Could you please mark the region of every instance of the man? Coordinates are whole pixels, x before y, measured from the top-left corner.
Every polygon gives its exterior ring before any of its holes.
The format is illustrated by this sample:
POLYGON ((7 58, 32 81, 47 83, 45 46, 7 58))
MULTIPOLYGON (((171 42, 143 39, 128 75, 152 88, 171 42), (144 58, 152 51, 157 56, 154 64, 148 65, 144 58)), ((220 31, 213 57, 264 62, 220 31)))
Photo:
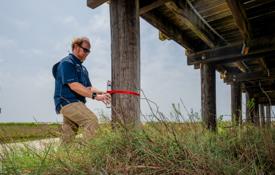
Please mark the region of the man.
POLYGON ((53 75, 55 79, 55 87, 54 100, 57 113, 61 113, 63 115, 62 136, 62 142, 65 143, 71 142, 77 133, 79 127, 83 127, 84 131, 83 135, 87 140, 93 137, 98 126, 98 120, 95 114, 89 109, 85 105, 86 97, 91 98, 109 105, 111 98, 110 94, 108 94, 99 90, 94 87, 92 87, 87 70, 82 64, 90 52, 91 45, 89 39, 85 37, 81 37, 73 40, 71 47, 72 47, 72 51, 69 55, 53 66, 53 75))

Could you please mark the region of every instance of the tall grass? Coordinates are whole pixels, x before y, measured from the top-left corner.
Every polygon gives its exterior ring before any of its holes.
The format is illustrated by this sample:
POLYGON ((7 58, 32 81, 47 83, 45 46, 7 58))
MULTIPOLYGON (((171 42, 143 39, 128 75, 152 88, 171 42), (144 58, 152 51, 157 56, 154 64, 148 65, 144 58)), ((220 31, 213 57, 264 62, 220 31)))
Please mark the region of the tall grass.
POLYGON ((187 123, 164 122, 153 122, 145 124, 141 130, 134 130, 126 132, 124 129, 112 130, 110 126, 106 125, 100 127, 97 136, 86 145, 82 145, 79 140, 72 144, 55 147, 51 144, 43 151, 27 148, 1 153, 1 174, 107 174, 275 174, 275 132, 274 128, 268 129, 259 129, 248 125, 241 128, 233 127, 224 129, 218 133, 209 132, 203 128, 199 122, 187 123))
POLYGON ((53 143, 49 143, 44 150, 33 149, 27 145, 23 148, 5 150, 0 153, 1 164, 0 169, 0 174, 48 174, 65 175, 69 174, 73 175, 96 174, 207 174, 216 175, 225 174, 275 174, 275 128, 258 128, 251 125, 243 125, 239 127, 229 122, 225 122, 220 119, 218 125, 218 132, 210 132, 204 128, 196 112, 187 112, 187 120, 183 115, 180 108, 180 104, 172 105, 174 111, 169 118, 159 111, 156 104, 156 112, 154 112, 150 102, 148 104, 153 113, 145 124, 137 130, 130 130, 125 127, 118 128, 112 131, 110 123, 100 125, 100 127, 95 137, 87 143, 80 138, 68 145, 63 145, 57 146, 53 143))

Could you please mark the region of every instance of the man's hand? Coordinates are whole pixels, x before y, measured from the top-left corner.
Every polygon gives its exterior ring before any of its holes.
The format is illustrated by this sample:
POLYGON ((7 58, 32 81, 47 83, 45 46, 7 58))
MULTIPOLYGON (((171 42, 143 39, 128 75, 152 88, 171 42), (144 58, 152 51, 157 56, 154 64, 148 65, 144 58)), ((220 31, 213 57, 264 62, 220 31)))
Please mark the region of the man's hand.
POLYGON ((101 94, 96 94, 98 95, 94 98, 98 101, 101 101, 106 104, 110 104, 111 102, 111 95, 108 93, 103 93, 101 94))

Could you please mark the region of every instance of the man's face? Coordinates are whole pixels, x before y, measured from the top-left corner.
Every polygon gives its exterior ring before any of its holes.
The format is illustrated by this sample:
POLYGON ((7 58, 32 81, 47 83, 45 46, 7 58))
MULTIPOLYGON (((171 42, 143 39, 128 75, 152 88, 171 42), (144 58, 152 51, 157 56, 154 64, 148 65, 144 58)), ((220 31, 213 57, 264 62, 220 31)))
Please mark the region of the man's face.
POLYGON ((81 45, 76 45, 75 53, 78 58, 83 62, 86 58, 90 52, 90 43, 84 41, 81 45))

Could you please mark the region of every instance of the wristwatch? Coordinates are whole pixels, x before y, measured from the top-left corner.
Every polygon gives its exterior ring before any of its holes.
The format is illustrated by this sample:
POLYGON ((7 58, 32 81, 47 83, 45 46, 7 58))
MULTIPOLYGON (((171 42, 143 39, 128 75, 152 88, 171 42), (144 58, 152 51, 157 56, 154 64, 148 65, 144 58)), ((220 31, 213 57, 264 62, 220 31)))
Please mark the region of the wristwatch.
POLYGON ((98 94, 94 92, 93 94, 92 92, 92 99, 96 99, 95 98, 97 95, 98 94))

